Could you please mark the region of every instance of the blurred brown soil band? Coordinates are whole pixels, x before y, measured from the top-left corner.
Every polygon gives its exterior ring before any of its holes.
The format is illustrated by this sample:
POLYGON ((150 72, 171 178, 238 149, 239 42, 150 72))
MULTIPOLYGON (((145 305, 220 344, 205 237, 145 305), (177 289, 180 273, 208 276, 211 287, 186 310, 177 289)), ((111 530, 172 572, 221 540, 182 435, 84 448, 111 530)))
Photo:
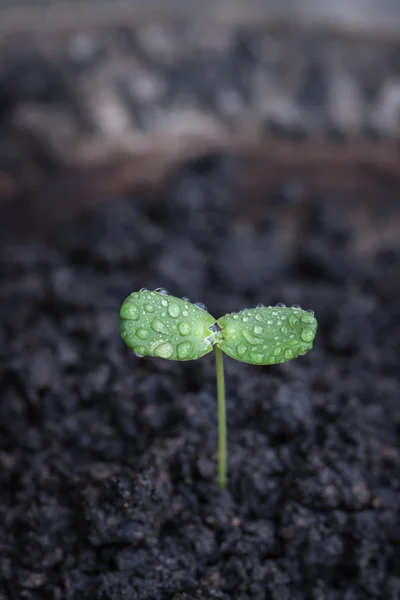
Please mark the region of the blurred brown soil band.
POLYGON ((78 20, 75 12, 51 9, 47 19, 39 19, 36 11, 3 11, 0 27, 0 213, 4 235, 8 232, 39 233, 51 232, 61 220, 75 216, 87 206, 122 194, 143 193, 154 199, 184 161, 218 151, 239 157, 238 186, 250 214, 257 213, 257 204, 289 183, 301 186, 308 198, 325 189, 338 193, 365 207, 386 203, 389 212, 396 203, 392 191, 399 188, 400 86, 400 41, 393 32, 305 26, 259 19, 259 15, 234 10, 228 20, 222 13, 218 19, 199 19, 156 12, 101 11, 95 16, 83 7, 78 20))

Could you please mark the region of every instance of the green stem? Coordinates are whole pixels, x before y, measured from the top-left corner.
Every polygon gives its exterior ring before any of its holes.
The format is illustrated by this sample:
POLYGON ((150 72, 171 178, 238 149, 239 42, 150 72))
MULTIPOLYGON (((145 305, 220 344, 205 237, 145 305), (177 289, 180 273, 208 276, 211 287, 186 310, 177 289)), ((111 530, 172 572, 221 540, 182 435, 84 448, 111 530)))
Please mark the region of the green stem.
POLYGON ((216 360, 217 390, 218 412, 218 483, 221 488, 225 488, 227 483, 227 437, 226 414, 225 388, 224 379, 223 353, 218 346, 215 346, 216 360))

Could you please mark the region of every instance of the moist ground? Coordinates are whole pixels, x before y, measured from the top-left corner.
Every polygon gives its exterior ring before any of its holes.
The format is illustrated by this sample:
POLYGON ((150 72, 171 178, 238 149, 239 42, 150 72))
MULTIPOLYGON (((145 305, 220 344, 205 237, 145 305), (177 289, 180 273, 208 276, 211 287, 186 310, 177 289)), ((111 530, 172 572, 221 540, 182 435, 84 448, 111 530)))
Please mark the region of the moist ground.
POLYGON ((172 181, 158 205, 147 205, 140 197, 116 198, 61 228, 53 242, 6 247, 2 249, 0 354, 1 358, 0 441, 0 599, 198 600, 202 599, 317 600, 399 599, 400 595, 400 310, 399 290, 400 246, 389 245, 370 255, 356 256, 352 247, 353 229, 345 214, 327 197, 316 198, 304 216, 295 241, 282 220, 266 208, 258 223, 243 222, 235 195, 235 164, 227 157, 214 157, 188 166, 172 181), (119 332, 119 306, 128 293, 143 287, 167 287, 172 294, 204 302, 214 316, 258 304, 295 303, 314 310, 320 323, 314 350, 297 361, 274 367, 255 367, 226 359, 229 447, 229 487, 222 493, 214 482, 217 439, 214 356, 187 363, 137 358, 123 345, 119 332))

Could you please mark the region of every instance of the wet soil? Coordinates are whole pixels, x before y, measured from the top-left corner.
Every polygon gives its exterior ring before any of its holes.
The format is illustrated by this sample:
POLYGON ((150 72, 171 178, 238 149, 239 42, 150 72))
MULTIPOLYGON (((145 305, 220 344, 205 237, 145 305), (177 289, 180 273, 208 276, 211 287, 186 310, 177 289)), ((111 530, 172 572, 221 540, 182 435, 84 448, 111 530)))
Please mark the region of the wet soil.
POLYGON ((353 251, 354 230, 345 212, 328 197, 316 197, 304 215, 294 240, 278 211, 265 210, 255 224, 238 218, 241 209, 235 198, 235 163, 223 155, 188 165, 170 184, 159 204, 147 204, 139 197, 115 198, 60 228, 53 242, 9 246, 2 249, 0 356, 0 599, 201 600, 351 600, 400 598, 400 381, 398 359, 400 352, 400 245, 389 243, 364 256, 353 251), (229 487, 220 492, 214 483, 217 437, 214 363, 212 354, 196 362, 183 363, 136 358, 119 338, 119 305, 129 293, 142 287, 167 287, 174 294, 205 302, 213 316, 263 303, 296 303, 315 310, 320 325, 313 352, 293 362, 273 367, 254 367, 225 359, 229 436, 229 487))

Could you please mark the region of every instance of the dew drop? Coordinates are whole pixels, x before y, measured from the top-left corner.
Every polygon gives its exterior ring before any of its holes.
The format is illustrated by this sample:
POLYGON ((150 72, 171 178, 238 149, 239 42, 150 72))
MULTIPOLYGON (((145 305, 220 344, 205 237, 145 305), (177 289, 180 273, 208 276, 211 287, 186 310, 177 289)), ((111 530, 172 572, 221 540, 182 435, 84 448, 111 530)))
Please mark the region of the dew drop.
POLYGON ((190 324, 188 322, 182 321, 183 322, 179 323, 178 328, 181 335, 185 336, 190 334, 191 330, 190 324))
POLYGON ((256 308, 261 309, 259 308, 263 308, 266 306, 262 303, 258 303, 256 306, 256 308))
POLYGON ((298 354, 302 356, 303 355, 305 355, 308 351, 310 349, 304 346, 301 346, 298 350, 298 354))
POLYGON ((294 353, 293 349, 289 348, 287 348, 284 353, 285 358, 289 360, 293 358, 294 358, 294 353))
POLYGON ((182 300, 186 302, 190 302, 190 299, 187 297, 182 297, 182 300))
POLYGON ((158 287, 160 288, 156 288, 154 291, 160 294, 168 295, 169 294, 168 290, 164 289, 166 288, 158 287))
POLYGON ((146 352, 146 348, 142 346, 136 346, 133 351, 136 357, 141 358, 145 356, 146 352))
POLYGON ((191 350, 191 344, 188 342, 183 342, 178 345, 177 349, 177 353, 178 359, 184 359, 188 357, 191 350))
POLYGON ((293 304, 291 308, 295 310, 301 310, 301 306, 297 304, 293 304))
POLYGON ((146 288, 144 287, 140 289, 140 292, 146 292, 150 291, 146 288))
POLYGON ((180 309, 178 305, 176 304, 171 304, 168 308, 168 312, 170 316, 174 318, 178 317, 180 313, 180 309))
POLYGON ((249 317, 245 316, 244 318, 243 316, 243 322, 248 322, 249 321, 249 317))
POLYGON ((267 322, 268 325, 272 325, 273 324, 273 320, 269 319, 267 322))
POLYGON ((264 322, 264 319, 261 313, 257 312, 256 312, 255 316, 255 320, 256 320, 260 322, 264 322))
POLYGON ((140 298, 139 297, 139 293, 137 292, 135 292, 131 294, 130 297, 136 299, 140 298))
POLYGON ((144 305, 145 310, 150 313, 154 312, 155 309, 154 308, 153 304, 148 303, 144 305))
POLYGON ((253 330, 255 335, 263 335, 264 331, 263 327, 256 325, 253 330))
POLYGON ((154 320, 151 325, 152 329, 155 331, 159 333, 167 334, 169 333, 168 329, 162 321, 158 320, 154 320))
POLYGON ((250 352, 250 356, 252 359, 256 364, 260 364, 263 362, 264 358, 264 354, 256 349, 254 349, 250 352))
POLYGON ((239 345, 238 345, 236 350, 239 357, 243 357, 246 353, 247 351, 247 347, 245 345, 241 344, 239 345))
POLYGON ((233 319, 237 320, 239 317, 239 315, 238 314, 234 314, 233 317, 233 319))
POLYGON ((135 304, 131 303, 127 303, 122 306, 120 311, 120 315, 122 318, 135 321, 139 319, 140 313, 139 309, 135 304))
POLYGON ((240 312, 246 312, 248 309, 249 308, 242 308, 240 312))
POLYGON ((196 304, 195 302, 195 306, 197 306, 200 310, 207 311, 207 308, 205 304, 201 302, 197 302, 196 304))
POLYGON ((305 342, 311 342, 314 338, 314 333, 311 329, 307 328, 305 328, 301 333, 300 338, 305 342))
POLYGON ((299 321, 298 319, 299 318, 294 315, 290 315, 289 319, 289 323, 292 328, 295 328, 299 321))
POLYGON ((150 334, 149 330, 145 328, 140 328, 136 330, 136 336, 143 340, 145 340, 149 338, 150 334))
POLYGON ((301 319, 300 319, 302 323, 310 324, 315 323, 315 317, 310 314, 305 314, 303 315, 302 315, 301 319))
POLYGON ((279 346, 277 346, 274 351, 274 355, 277 356, 278 356, 282 354, 282 348, 279 346))
POLYGON ((186 317, 189 315, 189 312, 186 310, 183 310, 182 314, 185 318, 186 317))
POLYGON ((288 335, 289 331, 288 327, 285 325, 281 327, 281 331, 284 335, 288 335))
POLYGON ((171 343, 167 342, 166 342, 157 346, 154 350, 154 355, 161 358, 166 358, 166 359, 171 357, 173 353, 173 347, 171 343))
POLYGON ((312 316, 316 315, 315 314, 315 313, 314 311, 310 309, 306 309, 306 313, 307 312, 312 316))
POLYGON ((286 306, 286 304, 282 302, 277 303, 275 306, 281 308, 285 308, 286 306))

